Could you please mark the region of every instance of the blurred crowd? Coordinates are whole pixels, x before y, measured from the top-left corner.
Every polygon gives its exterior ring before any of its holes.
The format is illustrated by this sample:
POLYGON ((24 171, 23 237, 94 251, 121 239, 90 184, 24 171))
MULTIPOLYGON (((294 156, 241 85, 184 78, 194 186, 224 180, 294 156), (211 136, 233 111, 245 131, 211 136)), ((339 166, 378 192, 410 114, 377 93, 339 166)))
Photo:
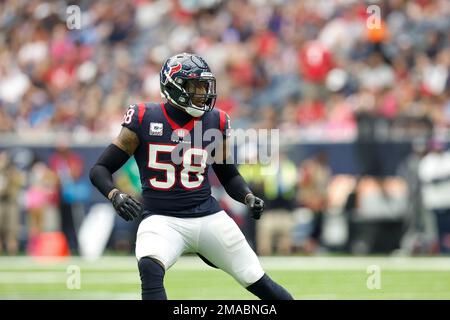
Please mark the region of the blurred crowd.
POLYGON ((90 187, 82 177, 84 166, 84 162, 78 154, 72 151, 65 145, 61 144, 50 154, 48 159, 40 159, 35 153, 28 149, 22 149, 8 150, 0 152, 0 252, 4 250, 10 254, 16 254, 24 251, 30 254, 36 253, 40 236, 47 232, 60 232, 65 235, 65 241, 68 249, 72 249, 75 254, 78 246, 76 235, 79 225, 85 214, 83 208, 88 204, 90 187), (81 212, 76 211, 82 205, 81 212))
MULTIPOLYGON (((106 204, 106 200, 99 194, 93 194, 94 189, 85 173, 93 161, 83 156, 79 151, 72 148, 61 140, 57 145, 44 155, 31 148, 19 147, 0 151, 0 255, 4 252, 11 254, 26 253, 34 256, 80 254, 82 243, 85 239, 80 239, 82 232, 87 233, 86 218, 106 204)), ((136 222, 127 224, 117 216, 109 203, 107 213, 111 218, 111 225, 109 228, 104 219, 99 225, 93 224, 96 234, 104 234, 108 248, 129 253, 133 250, 136 222), (115 229, 113 234, 104 230, 115 229)), ((131 159, 115 175, 117 187, 137 197, 141 197, 139 174, 135 160, 131 159)), ((95 150, 90 156, 98 156, 95 150)), ((90 245, 94 246, 91 239, 90 245)))
MULTIPOLYGON (((159 73, 161 66, 168 57, 179 52, 194 52, 204 56, 217 78, 218 106, 231 116, 233 128, 279 128, 284 142, 355 141, 361 177, 334 176, 325 153, 319 152, 299 161, 299 157, 282 154, 279 170, 272 175, 262 174, 258 166, 240 166, 240 172, 267 202, 267 212, 257 226, 239 223, 253 238, 259 254, 306 252, 315 253, 327 246, 324 240, 324 213, 337 210, 342 214, 356 209, 392 213, 393 197, 415 206, 401 208, 402 248, 409 253, 429 253, 437 242, 432 232, 439 234, 440 251, 450 250, 450 205, 446 199, 449 171, 444 170, 448 155, 443 144, 435 142, 419 150, 414 146, 394 180, 384 179, 388 172, 382 168, 390 154, 376 144, 388 141, 409 141, 418 135, 426 142, 433 136, 446 137, 450 124, 450 2, 446 0, 391 0, 369 1, 343 0, 197 0, 64 1, 12 0, 0 2, 0 151, 6 146, 49 141, 54 150, 40 160, 28 151, 0 153, 0 248, 14 254, 23 249, 33 252, 40 234, 56 230, 62 230, 71 252, 78 253, 77 232, 92 198, 92 188, 86 180, 86 159, 69 148, 74 139, 88 147, 94 137, 104 137, 106 141, 117 134, 128 104, 143 101, 160 101, 159 73), (67 10, 70 4, 80 7, 80 29, 67 24, 77 11, 67 10), (438 231, 428 231, 433 224, 438 231)), ((135 166, 130 163, 121 171, 118 182, 131 193, 139 194, 139 180, 135 166)), ((222 204, 232 213, 240 212, 231 202, 222 204)), ((119 242, 128 250, 131 242, 118 235, 119 242)), ((365 252, 359 245, 355 252, 365 252)))
POLYGON ((450 4, 447 0, 321 1, 266 0, 202 1, 173 0, 167 1, 136 0, 128 1, 69 1, 16 0, 0 2, 0 132, 32 136, 59 131, 69 131, 79 138, 88 140, 92 134, 115 135, 127 104, 139 101, 159 101, 159 70, 165 59, 177 52, 188 51, 199 53, 206 58, 217 77, 219 98, 217 105, 231 115, 236 127, 276 127, 286 131, 286 138, 341 140, 354 139, 357 129, 357 115, 359 111, 370 112, 385 119, 412 118, 427 118, 439 129, 447 129, 450 122, 449 68, 450 64, 449 32, 450 26, 450 4), (69 4, 79 6, 81 14, 80 29, 69 29, 66 22, 72 12, 66 10, 69 4), (367 9, 374 3, 380 10, 367 9), (373 16, 374 12, 380 12, 379 20, 373 16))

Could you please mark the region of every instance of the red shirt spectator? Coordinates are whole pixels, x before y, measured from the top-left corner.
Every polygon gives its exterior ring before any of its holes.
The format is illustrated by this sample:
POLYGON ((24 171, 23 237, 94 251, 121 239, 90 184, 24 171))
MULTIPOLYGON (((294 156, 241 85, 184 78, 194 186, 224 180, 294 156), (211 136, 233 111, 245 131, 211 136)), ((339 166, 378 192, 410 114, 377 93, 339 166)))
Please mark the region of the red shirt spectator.
POLYGON ((84 162, 80 156, 74 152, 69 149, 66 145, 61 145, 57 147, 56 152, 50 157, 49 161, 50 167, 53 171, 57 173, 61 180, 62 176, 63 177, 71 179, 76 180, 80 177, 83 171, 84 162))
POLYGON ((305 44, 299 53, 299 59, 300 71, 303 75, 307 81, 315 83, 322 83, 325 79, 328 73, 334 66, 332 59, 332 55, 328 49, 318 41, 310 41, 305 44))

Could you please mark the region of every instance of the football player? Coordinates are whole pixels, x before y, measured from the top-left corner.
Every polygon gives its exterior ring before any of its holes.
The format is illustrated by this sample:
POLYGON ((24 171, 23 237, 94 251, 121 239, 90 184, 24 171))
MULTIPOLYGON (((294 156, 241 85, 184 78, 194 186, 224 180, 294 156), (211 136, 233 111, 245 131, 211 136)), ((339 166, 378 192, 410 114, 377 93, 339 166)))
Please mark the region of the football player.
POLYGON ((221 207, 212 195, 207 175, 210 164, 222 185, 232 198, 246 205, 254 218, 259 219, 264 207, 263 201, 254 195, 233 164, 223 161, 210 162, 211 158, 224 160, 226 156, 226 144, 221 145, 212 152, 208 152, 209 141, 201 141, 201 145, 195 145, 196 135, 203 135, 209 129, 220 130, 220 138, 226 138, 230 123, 227 113, 214 109, 216 98, 216 80, 207 63, 199 55, 184 53, 169 58, 164 64, 160 72, 161 95, 168 100, 164 103, 141 103, 130 106, 124 115, 121 133, 104 151, 90 171, 91 181, 105 197, 109 199, 119 215, 127 221, 142 217, 137 233, 136 252, 141 281, 142 299, 167 299, 163 281, 165 273, 184 252, 197 253, 206 263, 226 271, 243 286, 261 299, 292 299, 291 295, 282 287, 273 281, 263 270, 256 254, 250 247, 240 229, 221 207), (134 156, 139 168, 142 187, 143 204, 117 189, 111 176, 126 162, 130 156, 134 156), (181 150, 180 158, 175 161, 175 155, 181 150))

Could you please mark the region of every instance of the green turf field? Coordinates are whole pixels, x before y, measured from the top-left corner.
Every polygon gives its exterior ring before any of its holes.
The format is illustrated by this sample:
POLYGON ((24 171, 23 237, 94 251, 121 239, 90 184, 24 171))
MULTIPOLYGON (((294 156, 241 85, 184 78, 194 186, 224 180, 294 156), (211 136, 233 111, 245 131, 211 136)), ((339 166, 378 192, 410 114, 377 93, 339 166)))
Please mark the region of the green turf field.
MULTIPOLYGON (((296 257, 262 257, 261 261, 268 274, 291 292, 296 299, 450 299, 450 258, 390 258, 382 257, 360 258, 296 257), (379 269, 379 273, 367 273, 369 267, 375 265, 379 269), (373 290, 368 288, 367 282, 372 285, 373 290), (380 289, 373 288, 379 283, 380 289), (375 278, 379 274, 379 282, 375 278)), ((0 299, 140 299, 140 286, 137 268, 134 257, 106 257, 94 262, 89 262, 76 257, 60 262, 38 262, 28 257, 0 257, 0 299), (76 288, 79 282, 80 288, 76 288)), ((255 299, 252 295, 242 288, 229 276, 223 272, 208 267, 197 257, 182 257, 173 268, 166 273, 165 283, 169 299, 255 299)))

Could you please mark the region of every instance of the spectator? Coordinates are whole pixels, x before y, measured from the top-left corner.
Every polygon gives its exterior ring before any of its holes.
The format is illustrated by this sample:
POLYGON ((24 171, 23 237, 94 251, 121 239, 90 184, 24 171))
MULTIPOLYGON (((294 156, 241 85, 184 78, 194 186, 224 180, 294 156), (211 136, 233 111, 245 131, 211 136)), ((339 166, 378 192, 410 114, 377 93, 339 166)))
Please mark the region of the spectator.
POLYGON ((419 177, 423 187, 422 192, 425 208, 431 211, 436 219, 436 223, 439 247, 440 252, 446 254, 450 253, 450 199, 448 196, 450 192, 450 153, 443 142, 438 140, 431 140, 429 147, 429 153, 420 161, 419 168, 419 177))
POLYGON ((19 239, 20 214, 18 200, 18 195, 22 186, 24 185, 24 177, 20 171, 15 166, 11 160, 9 155, 5 150, 0 153, 0 254, 4 249, 8 255, 14 255, 18 253, 19 245, 18 239, 19 239))
POLYGON ((263 190, 263 198, 266 204, 266 211, 256 226, 256 236, 257 252, 261 255, 269 255, 276 253, 286 255, 291 253, 293 244, 292 237, 292 233, 294 224, 292 212, 296 206, 297 178, 297 169, 294 163, 281 151, 279 162, 275 167, 267 166, 263 167, 259 166, 263 190))
POLYGON ((86 178, 82 177, 84 163, 82 159, 78 154, 71 150, 65 142, 61 141, 57 147, 54 154, 52 154, 49 161, 50 167, 56 174, 58 178, 60 211, 61 217, 62 230, 67 238, 70 250, 74 253, 78 253, 77 232, 85 213, 84 208, 85 203, 89 200, 90 194, 90 186, 86 178))
POLYGON ((29 184, 26 193, 25 208, 28 213, 29 230, 28 241, 28 250, 32 253, 35 249, 34 245, 41 233, 45 232, 46 223, 46 219, 49 213, 49 209, 54 202, 56 195, 56 176, 44 162, 37 160, 32 165, 30 169, 29 184))
POLYGON ((331 180, 332 171, 328 164, 327 156, 322 150, 311 158, 306 160, 300 165, 299 174, 299 202, 301 206, 311 210, 313 214, 312 229, 309 239, 303 249, 308 253, 312 253, 318 250, 321 245, 323 217, 327 210, 328 192, 328 186, 331 180))
POLYGON ((412 150, 410 154, 399 166, 398 175, 404 179, 408 188, 408 207, 406 211, 404 225, 404 234, 401 243, 401 249, 404 254, 419 254, 430 253, 432 249, 431 246, 433 237, 431 235, 428 220, 428 216, 429 212, 426 211, 424 204, 422 192, 422 183, 419 176, 419 167, 421 162, 427 153, 427 147, 426 140, 418 138, 412 143, 412 150))

